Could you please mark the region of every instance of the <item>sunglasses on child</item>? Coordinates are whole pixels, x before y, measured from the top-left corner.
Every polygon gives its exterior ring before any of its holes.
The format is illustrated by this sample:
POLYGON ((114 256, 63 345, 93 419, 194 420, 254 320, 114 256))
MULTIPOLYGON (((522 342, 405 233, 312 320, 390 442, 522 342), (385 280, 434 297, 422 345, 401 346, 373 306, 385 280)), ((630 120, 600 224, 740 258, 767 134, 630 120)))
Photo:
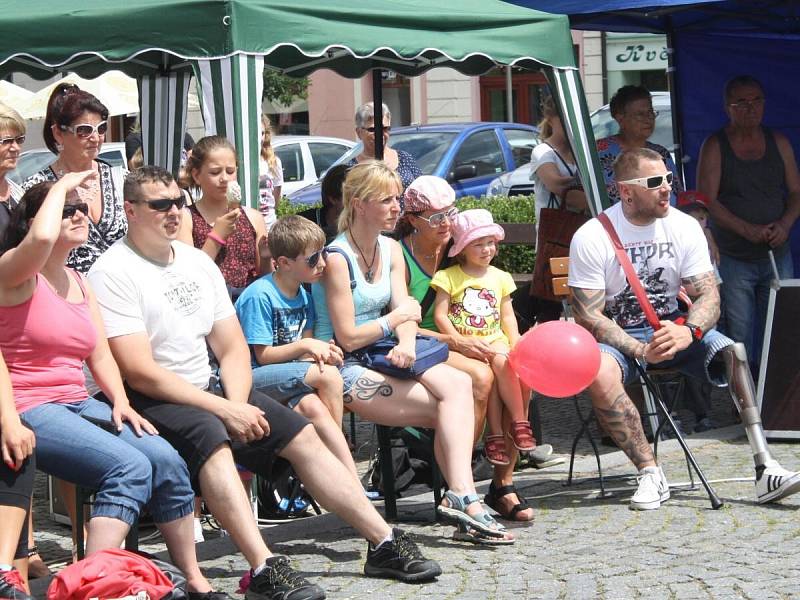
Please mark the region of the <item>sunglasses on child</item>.
POLYGON ((452 207, 446 210, 432 214, 430 217, 425 217, 421 215, 415 215, 419 218, 427 222, 431 228, 437 228, 444 224, 445 220, 452 222, 458 213, 458 208, 452 207))
POLYGON ((71 219, 79 210, 84 216, 88 216, 88 212, 89 208, 87 202, 79 202, 81 203, 67 204, 63 206, 62 213, 62 219, 71 219))
POLYGON ((668 172, 662 175, 658 175, 647 177, 638 178, 617 182, 620 183, 634 185, 650 190, 661 188, 665 180, 668 185, 671 185, 673 181, 673 172, 668 172))
POLYGON ((0 138, 0 146, 6 147, 11 145, 11 144, 16 142, 20 147, 24 144, 26 137, 23 133, 22 135, 15 136, 3 138, 0 138))
POLYGON ((306 264, 311 268, 315 268, 319 262, 320 258, 326 258, 328 253, 328 249, 324 247, 320 250, 312 254, 305 258, 306 264))
POLYGON ((147 204, 150 209, 159 212, 168 212, 173 206, 179 210, 180 210, 186 205, 186 198, 182 195, 174 198, 168 198, 148 200, 141 201, 141 203, 147 204))
POLYGON ((99 136, 103 136, 107 131, 108 126, 107 121, 103 121, 95 126, 90 124, 80 124, 73 126, 61 125, 60 129, 71 133, 80 138, 87 138, 96 132, 99 136))

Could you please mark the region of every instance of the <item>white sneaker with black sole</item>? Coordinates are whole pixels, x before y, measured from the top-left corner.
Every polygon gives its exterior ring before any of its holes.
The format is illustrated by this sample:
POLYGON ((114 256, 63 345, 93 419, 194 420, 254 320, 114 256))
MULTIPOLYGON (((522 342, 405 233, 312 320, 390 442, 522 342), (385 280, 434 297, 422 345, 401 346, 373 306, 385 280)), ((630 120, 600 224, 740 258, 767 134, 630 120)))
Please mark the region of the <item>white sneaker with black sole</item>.
POLYGON ((639 471, 638 480, 638 488, 630 500, 630 509, 635 510, 654 510, 659 508, 661 503, 669 499, 670 495, 669 485, 661 467, 656 466, 654 467, 645 467, 639 471))
POLYGON ((800 491, 800 473, 789 471, 783 468, 775 461, 769 461, 773 463, 756 468, 756 492, 757 502, 761 504, 777 501, 797 492, 800 491))

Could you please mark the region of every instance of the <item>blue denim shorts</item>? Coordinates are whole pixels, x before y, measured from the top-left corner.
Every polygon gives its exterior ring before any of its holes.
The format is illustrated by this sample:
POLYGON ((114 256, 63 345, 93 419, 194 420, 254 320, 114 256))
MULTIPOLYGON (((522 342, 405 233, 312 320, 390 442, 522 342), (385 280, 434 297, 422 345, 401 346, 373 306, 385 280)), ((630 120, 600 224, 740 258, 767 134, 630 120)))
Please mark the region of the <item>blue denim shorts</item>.
POLYGON ((348 394, 355 385, 359 379, 367 369, 357 360, 350 358, 346 358, 343 365, 340 368, 340 373, 343 380, 343 394, 348 394))
POLYGON ((313 363, 309 361, 291 361, 293 362, 264 365, 254 368, 252 373, 253 381, 253 388, 290 408, 294 409, 305 395, 317 393, 314 388, 305 383, 305 378, 309 369, 313 363))
MULTIPOLYGON (((653 368, 666 368, 675 369, 684 374, 709 382, 718 387, 725 387, 727 383, 724 365, 712 361, 717 352, 734 343, 731 339, 720 333, 715 329, 711 329, 704 335, 702 340, 693 342, 689 347, 678 353, 673 359, 656 364, 653 368)), ((604 344, 599 344, 600 351, 608 354, 615 358, 621 369, 623 383, 628 384, 638 377, 634 359, 623 354, 617 348, 604 344)), ((640 327, 624 328, 625 332, 641 342, 646 343, 652 339, 654 332, 650 325, 640 327)))

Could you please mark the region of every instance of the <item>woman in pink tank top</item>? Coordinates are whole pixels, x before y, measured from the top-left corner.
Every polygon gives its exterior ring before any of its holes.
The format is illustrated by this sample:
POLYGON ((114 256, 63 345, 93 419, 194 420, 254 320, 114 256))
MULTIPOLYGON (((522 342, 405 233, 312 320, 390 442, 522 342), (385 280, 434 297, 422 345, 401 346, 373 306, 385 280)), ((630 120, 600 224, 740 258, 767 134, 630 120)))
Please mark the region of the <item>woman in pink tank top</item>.
POLYGON ((39 469, 58 478, 97 491, 88 527, 87 555, 102 549, 119 547, 145 504, 156 522, 176 563, 187 575, 189 592, 208 593, 211 587, 199 571, 194 550, 192 514, 194 497, 185 463, 167 442, 158 436, 155 428, 130 407, 118 368, 110 351, 94 296, 82 276, 64 266, 69 252, 86 241, 88 233, 87 208, 74 191, 97 176, 94 171, 68 173, 58 181, 38 183, 27 191, 12 214, 0 254, 0 346, 8 367, 17 411, 36 436, 36 462, 39 469), (87 397, 82 367, 85 362, 103 393, 101 398, 87 397))

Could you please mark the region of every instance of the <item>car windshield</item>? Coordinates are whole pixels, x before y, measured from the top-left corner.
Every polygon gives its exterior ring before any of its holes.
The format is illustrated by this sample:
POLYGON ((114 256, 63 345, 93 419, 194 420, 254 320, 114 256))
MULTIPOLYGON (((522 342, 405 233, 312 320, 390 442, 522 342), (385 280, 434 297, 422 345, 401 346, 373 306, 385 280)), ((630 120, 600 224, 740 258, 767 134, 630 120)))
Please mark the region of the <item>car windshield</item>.
MULTIPOLYGON (((423 174, 431 175, 456 136, 457 132, 446 131, 442 132, 418 131, 408 131, 392 134, 389 140, 389 145, 396 150, 402 150, 412 155, 415 159, 423 174)), ((362 152, 363 146, 359 143, 337 161, 337 163, 348 163, 362 152)))

